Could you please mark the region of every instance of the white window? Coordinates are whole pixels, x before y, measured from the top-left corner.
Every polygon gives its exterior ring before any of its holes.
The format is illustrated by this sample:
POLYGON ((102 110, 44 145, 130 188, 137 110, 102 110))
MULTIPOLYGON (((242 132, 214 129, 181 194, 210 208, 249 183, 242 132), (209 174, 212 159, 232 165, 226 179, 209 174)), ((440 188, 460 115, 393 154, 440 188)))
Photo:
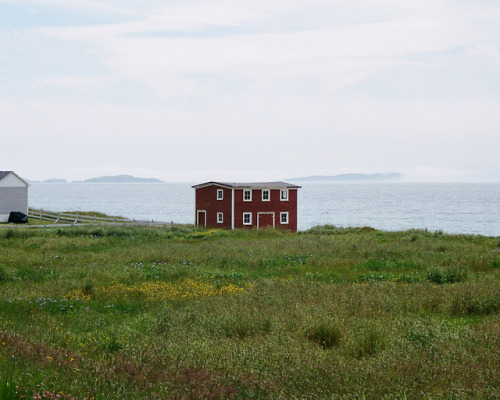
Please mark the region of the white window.
POLYGON ((266 189, 263 189, 262 192, 262 201, 270 201, 270 190, 266 189))
POLYGON ((243 192, 243 200, 246 201, 251 201, 252 199, 252 190, 250 189, 244 189, 243 192))
POLYGON ((223 214, 222 212, 218 212, 217 215, 217 223, 223 223, 223 214))
POLYGON ((280 197, 281 201, 288 201, 288 189, 283 189, 282 188, 280 197))
POLYGON ((223 189, 217 189, 217 200, 223 200, 223 189))
POLYGON ((243 224, 246 225, 251 225, 252 223, 252 213, 243 213, 243 224))
POLYGON ((289 217, 289 213, 287 212, 281 212, 280 215, 280 223, 283 224, 288 224, 289 217))

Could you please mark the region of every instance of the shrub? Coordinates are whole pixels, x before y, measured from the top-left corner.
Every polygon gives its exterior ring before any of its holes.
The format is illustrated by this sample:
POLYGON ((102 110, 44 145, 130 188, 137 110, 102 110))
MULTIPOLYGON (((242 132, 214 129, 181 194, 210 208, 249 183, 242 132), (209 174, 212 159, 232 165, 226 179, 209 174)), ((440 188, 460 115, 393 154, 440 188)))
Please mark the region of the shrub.
POLYGON ((8 280, 9 277, 6 271, 3 266, 0 265, 0 282, 8 280))
POLYGON ((370 258, 364 263, 364 267, 369 270, 374 271, 379 271, 383 270, 386 266, 385 262, 382 260, 375 258, 370 258))
POLYGON ((251 322, 247 319, 240 316, 240 317, 229 318, 225 318, 221 323, 221 327, 225 336, 229 338, 237 338, 242 339, 246 337, 250 336, 256 333, 256 326, 251 322))
POLYGON ((0 399, 5 400, 15 399, 19 399, 20 397, 18 393, 18 388, 15 383, 12 374, 11 370, 7 364, 2 363, 0 358, 0 399))
POLYGON ((415 283, 422 282, 422 277, 421 277, 417 275, 397 274, 399 275, 394 276, 393 279, 394 282, 403 283, 415 283))
POLYGON ((370 357, 374 355, 383 348, 383 343, 381 334, 376 330, 372 327, 368 327, 360 332, 354 341, 353 346, 351 349, 351 355, 358 359, 370 357))
POLYGON ((497 312, 500 308, 500 294, 496 293, 477 294, 473 294, 469 292, 469 293, 454 295, 450 309, 450 313, 454 315, 488 315, 497 312))
POLYGON ((311 341, 316 343, 325 349, 334 347, 339 345, 342 338, 341 329, 340 331, 339 327, 331 322, 327 322, 323 321, 312 326, 306 330, 306 337, 311 341))
POLYGON ((22 281, 30 281, 39 282, 46 279, 57 279, 60 275, 57 269, 40 266, 36 266, 28 267, 30 266, 25 266, 18 269, 15 273, 15 279, 18 279, 22 281))
POLYGON ((317 272, 312 273, 310 272, 306 272, 304 276, 306 280, 327 283, 338 283, 342 282, 342 277, 338 272, 332 271, 326 271, 325 273, 317 272))
POLYGON ((466 280, 468 273, 467 269, 459 267, 445 268, 432 267, 427 270, 427 281, 438 284, 455 283, 461 282, 466 280))
POLYGON ((358 276, 357 281, 361 283, 366 282, 370 282, 385 281, 389 279, 389 277, 386 273, 382 273, 380 274, 362 274, 358 276))
POLYGON ((10 228, 6 230, 5 233, 4 237, 7 239, 15 238, 18 237, 18 233, 14 230, 10 228))
POLYGON ((434 333, 431 329, 427 327, 418 326, 409 330, 405 338, 412 343, 416 347, 425 347, 430 345, 434 337, 434 333))
POLYGON ((94 285, 91 279, 89 277, 86 281, 82 291, 85 296, 92 297, 94 294, 94 285))

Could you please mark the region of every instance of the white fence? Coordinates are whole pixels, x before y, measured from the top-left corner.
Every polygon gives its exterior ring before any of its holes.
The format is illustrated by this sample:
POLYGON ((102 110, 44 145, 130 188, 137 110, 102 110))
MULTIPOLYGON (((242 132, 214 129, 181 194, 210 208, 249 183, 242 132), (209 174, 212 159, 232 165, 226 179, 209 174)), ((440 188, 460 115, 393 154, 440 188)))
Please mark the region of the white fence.
POLYGON ((43 220, 52 224, 64 225, 66 224, 73 225, 77 224, 82 225, 141 225, 173 225, 173 222, 167 223, 167 222, 135 220, 122 217, 100 217, 74 213, 76 214, 59 212, 40 209, 29 208, 28 215, 31 220, 39 220, 41 224, 43 220))

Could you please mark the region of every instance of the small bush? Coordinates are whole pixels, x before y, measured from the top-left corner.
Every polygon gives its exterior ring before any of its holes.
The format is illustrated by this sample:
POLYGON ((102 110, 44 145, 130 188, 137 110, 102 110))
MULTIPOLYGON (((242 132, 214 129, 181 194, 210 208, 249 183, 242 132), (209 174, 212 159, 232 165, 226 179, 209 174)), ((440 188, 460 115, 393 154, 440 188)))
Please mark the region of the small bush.
POLYGON ((122 349, 122 345, 118 339, 114 334, 110 334, 110 336, 101 341, 99 347, 101 350, 106 351, 112 353, 112 352, 116 352, 122 349))
POLYGON ((454 315, 488 315, 497 312, 500 308, 500 294, 497 293, 481 294, 464 293, 466 294, 459 294, 454 297, 450 309, 450 313, 454 315))
POLYGON ((13 381, 11 377, 7 375, 8 376, 4 377, 0 376, 0 398, 3 400, 18 399, 20 398, 18 393, 17 392, 17 388, 13 381))
POLYGON ((11 400, 23 398, 21 397, 18 391, 18 386, 16 385, 15 378, 19 371, 16 371, 14 366, 8 361, 0 356, 0 399, 5 400, 11 400))
POLYGON ((241 318, 228 318, 222 322, 222 329, 226 337, 231 338, 237 338, 242 339, 246 337, 250 336, 254 334, 256 329, 254 325, 246 319, 239 317, 241 318))
POLYGON ((397 275, 393 277, 393 281, 399 283, 415 283, 422 282, 422 277, 417 275, 397 274, 399 275, 397 275))
POLYGON ((341 331, 338 326, 330 322, 321 322, 312 326, 306 330, 306 337, 311 341, 316 343, 325 349, 334 347, 339 345, 342 338, 341 331))
POLYGON ((7 281, 9 277, 6 271, 3 266, 0 265, 0 282, 7 281))
POLYGON ((94 294, 94 285, 91 279, 89 277, 86 281, 82 291, 85 296, 92 297, 94 294))
POLYGON ((370 357, 374 355, 383 348, 383 343, 381 334, 376 330, 372 326, 366 329, 361 331, 355 339, 353 345, 351 349, 351 355, 358 359, 370 357))
POLYGON ((386 266, 385 262, 382 260, 375 258, 370 258, 364 263, 364 267, 369 270, 374 271, 379 271, 383 270, 386 266))
POLYGON ((14 230, 9 228, 9 229, 6 230, 4 236, 7 239, 9 239, 18 237, 18 233, 14 230))
POLYGON ((58 271, 53 268, 51 268, 40 266, 35 266, 31 267, 25 266, 27 267, 22 267, 18 269, 15 273, 15 279, 18 279, 22 281, 28 281, 39 282, 46 279, 57 279, 60 275, 58 271))
POLYGON ((466 280, 468 275, 467 269, 458 267, 448 268, 440 268, 435 267, 427 269, 427 281, 438 284, 455 283, 461 282, 466 280))
POLYGON ((420 326, 417 326, 407 332, 406 339, 409 341, 416 347, 426 347, 430 345, 434 337, 433 331, 429 328, 424 327, 420 326))
POLYGON ((305 275, 305 279, 309 281, 312 281, 326 283, 338 283, 342 282, 342 277, 338 272, 332 271, 325 271, 324 273, 318 272, 310 273, 312 272, 306 272, 305 275))
POLYGON ((384 273, 380 273, 382 274, 362 274, 358 276, 357 281, 358 282, 363 283, 370 282, 387 281, 389 278, 388 274, 384 273))

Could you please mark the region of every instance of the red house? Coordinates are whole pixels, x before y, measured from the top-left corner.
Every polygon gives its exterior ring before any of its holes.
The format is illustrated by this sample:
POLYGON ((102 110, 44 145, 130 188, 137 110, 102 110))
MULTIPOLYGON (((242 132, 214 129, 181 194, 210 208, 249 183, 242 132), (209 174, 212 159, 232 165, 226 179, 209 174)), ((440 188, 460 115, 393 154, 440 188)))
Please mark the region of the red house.
POLYGON ((256 228, 271 227, 297 232, 297 193, 300 186, 282 182, 242 183, 207 182, 192 186, 195 190, 195 225, 202 227, 222 228, 231 229, 247 227, 256 228))

